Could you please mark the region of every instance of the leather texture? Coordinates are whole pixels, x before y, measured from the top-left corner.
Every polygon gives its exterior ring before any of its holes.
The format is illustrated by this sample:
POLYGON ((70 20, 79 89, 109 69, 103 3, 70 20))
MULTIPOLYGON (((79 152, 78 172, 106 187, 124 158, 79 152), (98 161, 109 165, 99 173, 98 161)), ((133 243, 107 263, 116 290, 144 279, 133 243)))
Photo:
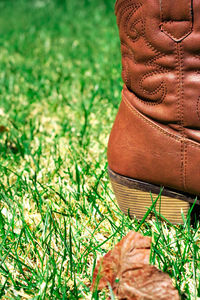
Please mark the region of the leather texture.
POLYGON ((111 169, 119 174, 155 184, 162 185, 200 196, 200 9, 199 0, 117 0, 115 9, 121 44, 122 62, 122 76, 124 83, 122 94, 122 101, 110 135, 108 146, 108 162, 111 169))

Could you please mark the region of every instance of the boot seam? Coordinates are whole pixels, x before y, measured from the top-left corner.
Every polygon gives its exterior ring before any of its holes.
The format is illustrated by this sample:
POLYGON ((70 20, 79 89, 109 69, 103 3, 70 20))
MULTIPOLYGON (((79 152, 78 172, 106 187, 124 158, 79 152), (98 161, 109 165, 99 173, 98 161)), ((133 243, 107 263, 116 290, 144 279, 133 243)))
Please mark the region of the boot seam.
POLYGON ((177 92, 177 117, 180 130, 180 134, 185 137, 184 132, 184 126, 183 128, 184 122, 184 117, 183 113, 184 109, 183 104, 183 96, 184 98, 183 86, 184 78, 183 69, 182 64, 183 66, 183 54, 182 47, 180 43, 176 43, 176 61, 177 77, 178 81, 177 83, 178 87, 177 92))
POLYGON ((197 144, 197 142, 192 141, 188 139, 185 141, 187 144, 187 145, 195 148, 200 148, 200 144, 197 144))
POLYGON ((187 141, 183 141, 184 153, 183 151, 184 155, 184 181, 183 179, 184 188, 187 192, 188 191, 187 186, 186 180, 187 178, 187 160, 188 162, 187 157, 187 141))
POLYGON ((197 112, 198 119, 200 120, 200 112, 199 108, 200 102, 200 95, 197 100, 196 108, 197 112))
POLYGON ((181 43, 176 43, 176 59, 177 79, 177 83, 178 87, 177 92, 177 115, 179 126, 179 131, 181 136, 182 134, 181 141, 181 147, 180 152, 181 162, 180 179, 182 187, 184 188, 185 184, 185 171, 184 173, 185 168, 184 143, 184 141, 182 137, 184 136, 184 130, 183 125, 184 121, 183 112, 183 96, 184 98, 183 89, 183 83, 184 77, 182 63, 183 65, 182 48, 181 43))
POLYGON ((166 130, 162 128, 146 117, 141 113, 133 106, 125 95, 123 91, 122 92, 123 96, 123 100, 127 107, 135 114, 136 114, 147 123, 152 127, 153 127, 161 132, 166 135, 173 139, 177 140, 179 142, 184 141, 187 145, 188 146, 194 147, 196 148, 200 148, 200 144, 187 138, 179 137, 179 136, 172 133, 167 132, 166 130))
POLYGON ((163 128, 159 127, 160 126, 156 124, 152 121, 148 119, 138 111, 134 108, 135 107, 131 105, 129 101, 125 95, 123 91, 122 90, 123 96, 123 98, 124 102, 128 108, 132 111, 132 113, 136 114, 147 123, 152 127, 156 129, 166 135, 173 139, 177 140, 177 141, 181 142, 182 138, 181 135, 179 138, 179 136, 165 131, 163 128))

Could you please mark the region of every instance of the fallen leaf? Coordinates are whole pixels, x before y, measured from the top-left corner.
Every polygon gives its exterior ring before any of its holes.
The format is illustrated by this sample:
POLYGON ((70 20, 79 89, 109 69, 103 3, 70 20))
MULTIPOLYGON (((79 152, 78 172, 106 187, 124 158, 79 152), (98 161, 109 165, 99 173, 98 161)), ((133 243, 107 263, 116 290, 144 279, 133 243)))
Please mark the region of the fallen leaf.
POLYGON ((0 125, 0 133, 2 133, 8 131, 8 128, 4 127, 6 126, 0 125))
POLYGON ((168 275, 158 270, 155 266, 149 265, 149 261, 151 241, 151 237, 146 237, 134 231, 130 231, 121 241, 98 262, 93 275, 92 290, 96 289, 100 290, 106 287, 110 284, 115 295, 121 300, 144 300, 151 299, 176 300, 180 299, 177 290, 173 287, 171 279, 168 275))

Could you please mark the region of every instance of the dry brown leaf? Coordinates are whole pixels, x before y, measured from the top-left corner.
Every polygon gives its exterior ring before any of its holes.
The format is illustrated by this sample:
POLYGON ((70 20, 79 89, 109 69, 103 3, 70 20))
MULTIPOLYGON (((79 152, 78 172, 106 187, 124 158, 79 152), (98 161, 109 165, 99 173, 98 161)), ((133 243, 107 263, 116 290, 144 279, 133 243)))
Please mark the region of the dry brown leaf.
POLYGON ((8 128, 4 127, 6 126, 0 125, 0 133, 4 133, 4 132, 8 131, 8 128))
POLYGON ((105 288, 109 282, 118 299, 125 300, 144 300, 151 299, 176 300, 180 299, 177 290, 173 287, 170 276, 160 271, 155 267, 149 264, 150 249, 151 243, 151 238, 143 236, 137 232, 131 231, 110 251, 98 262, 93 275, 93 281, 91 289, 97 288, 99 290, 105 288))

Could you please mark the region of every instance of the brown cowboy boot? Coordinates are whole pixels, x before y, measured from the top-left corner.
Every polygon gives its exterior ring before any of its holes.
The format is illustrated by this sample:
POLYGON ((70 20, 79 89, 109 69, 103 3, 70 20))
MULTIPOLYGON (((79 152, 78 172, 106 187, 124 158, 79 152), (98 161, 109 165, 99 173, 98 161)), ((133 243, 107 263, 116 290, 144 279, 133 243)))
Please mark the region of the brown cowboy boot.
MULTIPOLYGON (((122 101, 114 124, 111 133, 108 146, 108 155, 109 173, 119 205, 124 212, 139 218, 143 217, 148 207, 152 206, 152 199, 149 193, 159 194, 161 185, 164 187, 161 198, 161 203, 157 203, 157 210, 169 220, 174 223, 182 223, 181 210, 186 216, 190 203, 194 202, 195 198, 200 195, 200 7, 199 0, 117 0, 115 8, 121 43, 122 61, 122 76, 125 84, 122 93, 122 101)), ((196 204, 200 204, 198 199, 196 204)))

